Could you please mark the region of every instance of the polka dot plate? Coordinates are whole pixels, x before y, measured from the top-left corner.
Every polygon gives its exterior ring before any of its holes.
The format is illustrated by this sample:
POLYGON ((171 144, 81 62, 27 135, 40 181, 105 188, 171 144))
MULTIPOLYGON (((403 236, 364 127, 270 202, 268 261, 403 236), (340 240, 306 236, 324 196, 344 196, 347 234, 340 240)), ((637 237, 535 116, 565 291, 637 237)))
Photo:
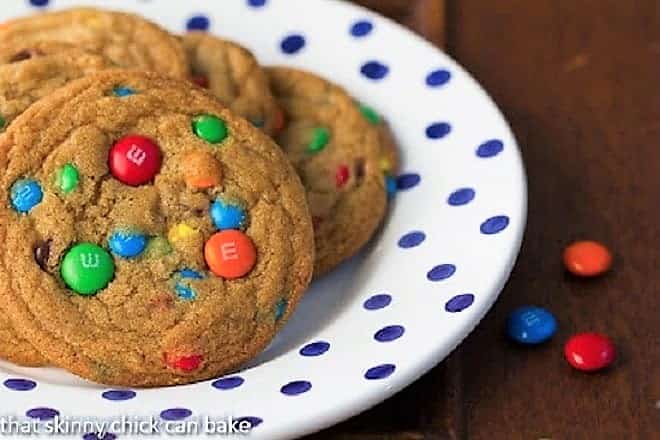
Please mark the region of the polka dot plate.
MULTIPOLYGON (((156 421, 200 420, 204 417, 242 419, 252 426, 251 438, 272 440, 297 437, 329 426, 375 405, 405 387, 442 360, 474 328, 494 302, 507 279, 519 250, 526 219, 526 183, 520 153, 507 123, 487 94, 455 61, 410 32, 368 10, 335 0, 189 0, 185 1, 153 0, 10 0, 0 8, 0 20, 36 12, 79 5, 100 5, 139 13, 177 32, 198 28, 234 39, 252 49, 264 64, 285 64, 317 72, 345 86, 356 98, 383 113, 391 123, 403 153, 402 171, 395 181, 398 189, 384 228, 361 255, 315 283, 288 325, 266 351, 242 370, 229 376, 189 386, 144 390, 110 389, 83 381, 56 369, 23 369, 3 362, 0 366, 0 413, 43 423, 55 416, 112 420, 122 417, 154 417, 156 421)), ((133 434, 120 431, 99 438, 135 438, 133 434)), ((86 432, 70 432, 70 438, 82 438, 86 432)))

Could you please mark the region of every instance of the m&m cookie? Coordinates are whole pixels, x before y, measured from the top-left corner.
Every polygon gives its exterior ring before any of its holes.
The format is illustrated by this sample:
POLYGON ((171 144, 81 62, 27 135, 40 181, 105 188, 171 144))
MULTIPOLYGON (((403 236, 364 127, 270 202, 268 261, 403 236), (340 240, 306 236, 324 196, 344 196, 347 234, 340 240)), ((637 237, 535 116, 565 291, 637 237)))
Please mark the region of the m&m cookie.
POLYGON ((281 113, 270 89, 267 77, 253 54, 245 48, 233 42, 221 39, 205 32, 194 31, 182 36, 182 41, 191 64, 192 75, 191 80, 200 87, 207 89, 238 115, 242 116, 269 135, 273 135, 281 125, 281 113))
POLYGON ((31 106, 0 136, 0 196, 5 200, 0 211, 0 339, 17 336, 2 343, 20 345, 13 355, 35 365, 46 361, 97 383, 124 386, 160 386, 187 383, 216 377, 238 367, 262 351, 295 308, 311 278, 314 259, 313 229, 300 179, 278 146, 268 137, 194 84, 153 74, 115 69, 101 72, 76 80, 31 106), (4 325, 16 333, 2 332, 4 325), (206 164, 192 168, 189 163, 206 164))
POLYGON ((382 167, 383 151, 379 129, 382 120, 374 111, 366 112, 340 87, 310 73, 288 68, 267 68, 267 73, 274 93, 284 111, 286 123, 276 139, 298 171, 305 187, 314 223, 317 254, 315 266, 315 276, 321 275, 356 253, 371 237, 383 219, 386 205, 386 177, 382 167))
POLYGON ((5 22, 0 28, 0 42, 12 45, 31 45, 42 41, 73 44, 81 48, 104 56, 117 66, 127 68, 137 68, 177 77, 187 77, 189 73, 186 55, 178 40, 157 25, 133 14, 89 8, 74 8, 59 11, 42 13, 5 22))

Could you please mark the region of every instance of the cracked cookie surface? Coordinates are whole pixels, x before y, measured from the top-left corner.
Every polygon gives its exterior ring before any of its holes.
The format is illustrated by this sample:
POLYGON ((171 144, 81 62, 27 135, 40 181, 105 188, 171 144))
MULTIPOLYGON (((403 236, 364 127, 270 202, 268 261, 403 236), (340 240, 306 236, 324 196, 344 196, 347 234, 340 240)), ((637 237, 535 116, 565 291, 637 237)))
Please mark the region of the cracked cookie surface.
POLYGON ((203 32, 190 32, 182 36, 182 41, 190 61, 193 81, 200 86, 208 89, 232 110, 246 119, 269 135, 273 135, 281 124, 281 116, 279 107, 271 92, 267 76, 252 53, 243 47, 233 42, 219 38, 203 32))
POLYGON ((43 13, 13 20, 3 23, 0 27, 0 42, 8 44, 31 44, 44 41, 74 44, 84 49, 104 56, 119 67, 148 70, 175 77, 187 77, 189 73, 188 62, 183 48, 176 38, 157 25, 133 14, 88 8, 75 8, 60 11, 43 13))
POLYGON ((5 201, 0 210, 0 241, 6 244, 0 250, 0 304, 20 335, 31 342, 49 361, 85 378, 108 385, 155 386, 188 383, 213 377, 235 369, 262 351, 290 315, 311 279, 314 251, 312 225, 299 178, 278 147, 264 134, 233 114, 203 90, 183 82, 147 73, 116 70, 104 71, 72 82, 32 106, 12 124, 0 139, 1 195, 5 201))
POLYGON ((286 125, 276 139, 296 168, 305 187, 315 229, 316 251, 315 276, 322 275, 360 250, 372 236, 383 218, 386 206, 385 179, 380 167, 381 152, 380 137, 377 127, 369 123, 362 113, 358 104, 341 88, 313 74, 299 70, 281 67, 266 68, 274 95, 285 112, 286 125))

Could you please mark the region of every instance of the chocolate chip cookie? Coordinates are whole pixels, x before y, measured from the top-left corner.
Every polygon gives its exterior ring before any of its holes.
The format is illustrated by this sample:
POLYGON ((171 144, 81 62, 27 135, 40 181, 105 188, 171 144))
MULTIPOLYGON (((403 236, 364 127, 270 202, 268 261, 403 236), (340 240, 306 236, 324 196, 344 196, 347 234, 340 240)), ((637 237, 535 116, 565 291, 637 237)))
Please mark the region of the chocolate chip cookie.
POLYGON ((280 149, 265 134, 234 114, 205 91, 187 82, 135 71, 106 70, 72 82, 33 105, 16 119, 0 138, 0 196, 5 202, 0 208, 0 305, 18 333, 54 364, 100 384, 134 386, 159 386, 195 382, 236 369, 263 349, 292 312, 311 278, 314 256, 313 232, 302 183, 280 149))
POLYGON ((181 37, 189 59, 194 82, 200 86, 208 89, 233 111, 247 119, 266 133, 272 135, 281 127, 282 121, 281 112, 272 94, 267 77, 253 54, 243 47, 235 43, 215 37, 207 33, 199 32, 191 32, 181 37))
POLYGON ((315 276, 321 275, 356 253, 372 236, 384 216, 386 204, 385 179, 380 168, 381 148, 378 129, 368 122, 353 99, 341 88, 313 74, 289 68, 277 67, 266 69, 274 93, 285 113, 287 123, 276 139, 296 168, 305 186, 314 224, 317 254, 315 265, 315 276))
POLYGON ((157 25, 133 14, 88 8, 75 8, 54 12, 49 12, 9 21, 0 26, 0 42, 13 45, 18 44, 28 45, 39 42, 60 42, 74 44, 84 49, 104 56, 118 66, 128 68, 138 68, 176 77, 187 77, 189 73, 188 62, 183 48, 178 40, 157 25))

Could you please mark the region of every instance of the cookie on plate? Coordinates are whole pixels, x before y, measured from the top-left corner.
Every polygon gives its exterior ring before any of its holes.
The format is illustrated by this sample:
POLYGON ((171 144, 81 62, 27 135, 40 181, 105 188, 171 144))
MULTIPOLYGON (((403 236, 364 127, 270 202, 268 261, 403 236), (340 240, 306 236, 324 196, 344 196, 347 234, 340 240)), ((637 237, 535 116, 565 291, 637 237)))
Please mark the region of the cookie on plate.
POLYGON ((112 67, 111 63, 102 56, 85 51, 75 46, 64 43, 40 42, 32 43, 9 43, 0 44, 0 132, 4 129, 13 119, 24 111, 35 101, 46 96, 56 89, 64 85, 71 80, 79 78, 96 71, 112 67))
POLYGON ((207 92, 187 82, 136 71, 108 70, 74 81, 33 105, 15 121, 0 138, 0 195, 5 201, 0 208, 0 304, 19 334, 28 340, 52 363, 98 383, 131 386, 156 386, 188 383, 213 377, 235 369, 260 352, 289 317, 311 279, 314 255, 313 232, 302 183, 280 149, 266 135, 227 109, 207 92))
POLYGON ((221 39, 204 32, 189 32, 182 37, 182 41, 190 61, 193 81, 200 86, 208 89, 233 111, 247 119, 266 133, 272 135, 281 127, 282 121, 281 111, 271 92, 267 76, 252 53, 245 48, 233 42, 221 39))
POLYGON ((266 69, 274 93, 285 113, 286 125, 276 139, 296 168, 305 187, 315 228, 316 249, 315 276, 321 275, 356 253, 372 236, 384 216, 386 205, 386 197, 384 177, 380 168, 381 148, 377 128, 369 123, 360 110, 359 106, 343 89, 311 73, 283 67, 275 67, 266 69))
POLYGON ((173 36, 157 25, 133 14, 89 8, 76 8, 52 12, 48 12, 8 21, 0 26, 0 42, 8 44, 32 44, 40 41, 69 43, 80 46, 86 50, 103 55, 117 66, 153 71, 166 75, 177 77, 187 77, 189 73, 188 61, 181 43, 173 36))

